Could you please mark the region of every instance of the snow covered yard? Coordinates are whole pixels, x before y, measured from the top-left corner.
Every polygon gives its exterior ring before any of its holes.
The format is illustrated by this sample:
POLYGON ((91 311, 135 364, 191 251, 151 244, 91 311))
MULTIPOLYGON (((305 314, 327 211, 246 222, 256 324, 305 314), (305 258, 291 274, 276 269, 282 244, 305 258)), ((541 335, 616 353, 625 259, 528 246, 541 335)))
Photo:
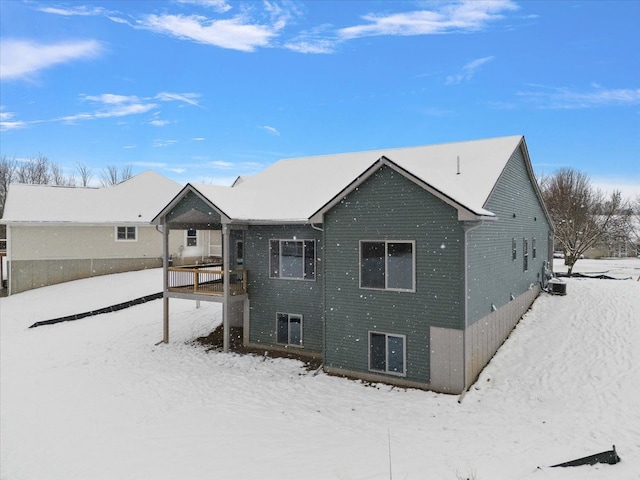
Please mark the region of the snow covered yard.
POLYGON ((161 290, 161 271, 155 270, 100 277, 40 289, 0 299, 0 476, 2 480, 157 479, 434 479, 474 478, 478 480, 551 479, 640 479, 640 281, 640 259, 579 261, 574 271, 608 272, 614 276, 633 276, 632 280, 567 279, 567 297, 541 295, 461 403, 453 396, 374 385, 308 372, 299 361, 207 352, 189 341, 210 331, 220 320, 219 305, 172 301, 172 344, 155 346, 162 333, 162 302, 156 301, 111 314, 50 326, 27 329, 36 321, 94 309, 161 290), (612 448, 614 443, 623 462, 616 464, 553 469, 544 467, 612 448))

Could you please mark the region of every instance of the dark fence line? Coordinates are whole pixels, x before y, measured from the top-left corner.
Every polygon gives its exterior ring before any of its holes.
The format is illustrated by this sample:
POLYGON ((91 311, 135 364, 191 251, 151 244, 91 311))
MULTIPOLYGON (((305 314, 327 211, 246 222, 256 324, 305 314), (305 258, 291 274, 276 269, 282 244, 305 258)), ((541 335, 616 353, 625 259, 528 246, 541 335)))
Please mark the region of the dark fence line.
POLYGON ((149 295, 118 304, 107 307, 78 314, 71 315, 49 320, 41 321, 32 324, 29 328, 39 327, 45 325, 51 325, 63 322, 78 320, 85 318, 107 313, 111 313, 148 302, 162 298, 163 292, 153 294, 149 295))

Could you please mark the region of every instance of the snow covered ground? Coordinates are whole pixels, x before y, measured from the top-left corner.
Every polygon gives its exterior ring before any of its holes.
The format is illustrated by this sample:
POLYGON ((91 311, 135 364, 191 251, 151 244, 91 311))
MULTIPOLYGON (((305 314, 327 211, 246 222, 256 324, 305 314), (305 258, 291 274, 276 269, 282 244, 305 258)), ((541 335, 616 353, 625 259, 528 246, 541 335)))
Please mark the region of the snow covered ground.
POLYGON ((633 280, 567 279, 567 297, 542 294, 460 404, 459 397, 358 382, 306 371, 298 361, 207 352, 189 341, 210 331, 220 319, 220 306, 203 302, 198 310, 193 302, 172 302, 172 344, 154 346, 161 338, 162 302, 156 301, 111 314, 50 326, 28 329, 36 321, 98 308, 161 290, 161 272, 157 270, 107 276, 39 289, 0 299, 0 476, 2 480, 325 479, 474 479, 478 480, 551 479, 640 479, 640 281, 640 260, 580 260, 574 270, 604 272, 633 280), (620 464, 561 468, 547 466, 610 449, 614 443, 622 460, 620 464))

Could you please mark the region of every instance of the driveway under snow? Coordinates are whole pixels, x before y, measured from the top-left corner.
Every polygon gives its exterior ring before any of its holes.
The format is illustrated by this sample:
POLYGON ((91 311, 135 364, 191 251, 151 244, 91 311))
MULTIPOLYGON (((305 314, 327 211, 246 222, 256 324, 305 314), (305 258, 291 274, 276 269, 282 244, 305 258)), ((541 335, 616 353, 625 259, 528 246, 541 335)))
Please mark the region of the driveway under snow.
POLYGON ((0 299, 0 476, 2 480, 325 479, 474 479, 478 480, 551 479, 640 479, 640 281, 640 260, 578 261, 576 271, 607 271, 617 277, 632 276, 632 280, 567 279, 567 297, 541 295, 459 405, 457 396, 374 385, 308 372, 298 361, 209 352, 190 343, 195 337, 209 333, 221 318, 218 304, 172 301, 172 344, 155 346, 162 333, 162 302, 156 301, 119 312, 56 325, 27 329, 35 321, 86 311, 160 291, 162 273, 157 270, 115 275, 48 287, 0 299), (621 464, 554 469, 550 465, 610 449, 613 443, 622 459, 621 464))

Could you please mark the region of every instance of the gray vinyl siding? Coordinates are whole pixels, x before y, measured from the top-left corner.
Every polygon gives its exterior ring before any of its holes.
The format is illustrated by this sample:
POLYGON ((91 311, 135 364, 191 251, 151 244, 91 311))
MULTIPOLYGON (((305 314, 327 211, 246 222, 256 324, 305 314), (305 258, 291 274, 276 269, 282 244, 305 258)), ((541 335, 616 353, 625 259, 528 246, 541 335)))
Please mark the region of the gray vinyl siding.
POLYGON ((194 218, 193 223, 187 220, 186 223, 196 227, 204 228, 202 225, 204 219, 208 218, 207 228, 221 229, 221 218, 220 214, 210 207, 199 197, 194 193, 189 190, 167 215, 167 222, 169 223, 177 221, 185 222, 185 219, 194 218))
POLYGON ((299 226, 250 226, 245 232, 244 237, 245 247, 244 266, 248 271, 248 291, 251 304, 250 315, 249 342, 259 344, 276 345, 276 313, 299 314, 303 316, 303 350, 314 353, 322 353, 322 317, 323 313, 322 302, 322 232, 305 225, 299 226), (316 259, 315 280, 296 280, 269 278, 269 240, 291 239, 295 237, 299 240, 316 240, 315 251, 316 259))
POLYGON ((543 272, 543 265, 549 258, 548 236, 550 227, 532 184, 535 180, 529 176, 522 151, 518 148, 508 162, 485 207, 497 215, 497 221, 489 221, 469 232, 468 243, 468 284, 469 308, 468 323, 471 325, 491 312, 492 304, 498 309, 511 301, 511 295, 517 297, 529 289, 530 285, 540 283, 543 272), (529 244, 529 255, 528 270, 523 272, 523 241, 526 237, 529 244), (517 259, 512 261, 512 238, 516 239, 517 259), (537 256, 534 260, 532 241, 536 239, 537 256))
POLYGON ((324 355, 325 366, 332 368, 368 373, 368 331, 406 335, 406 380, 429 382, 430 326, 462 329, 464 321, 463 244, 464 235, 461 223, 457 219, 457 211, 389 167, 383 167, 325 215, 325 263, 326 331, 324 355), (359 288, 359 244, 360 240, 415 240, 416 276, 416 292, 381 291, 359 288))

